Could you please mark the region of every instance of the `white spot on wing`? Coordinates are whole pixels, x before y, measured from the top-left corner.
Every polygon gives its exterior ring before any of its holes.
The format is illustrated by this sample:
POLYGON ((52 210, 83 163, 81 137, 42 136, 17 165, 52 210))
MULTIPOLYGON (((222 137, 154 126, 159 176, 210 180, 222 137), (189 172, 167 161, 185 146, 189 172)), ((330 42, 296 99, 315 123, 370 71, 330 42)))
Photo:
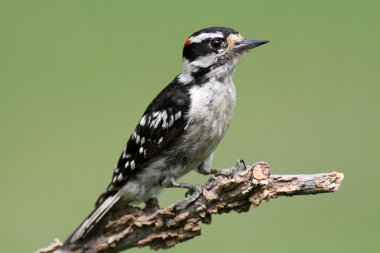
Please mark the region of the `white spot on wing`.
POLYGON ((132 171, 134 168, 135 170, 135 162, 133 159, 130 164, 131 166, 132 171))
POLYGON ((136 143, 139 144, 140 140, 140 136, 138 134, 136 138, 136 143))
POLYGON ((161 118, 161 120, 166 120, 167 118, 167 112, 165 111, 163 111, 160 116, 161 118))
POLYGON ((122 156, 122 157, 124 160, 127 156, 126 152, 127 146, 126 144, 123 149, 122 156))
POLYGON ((174 117, 175 116, 171 115, 169 123, 169 127, 171 127, 174 123, 174 117))
POLYGON ((152 120, 149 126, 152 128, 155 124, 156 123, 156 119, 155 119, 153 120, 152 120))
POLYGON ((145 137, 142 137, 141 141, 141 145, 143 145, 145 142, 145 137))
POLYGON ((139 153, 143 153, 143 149, 144 151, 143 147, 140 147, 139 152, 139 153))
POLYGON ((163 137, 161 137, 158 142, 159 144, 163 141, 163 137))
POLYGON ((125 164, 125 168, 127 168, 128 167, 130 162, 128 160, 125 164))
POLYGON ((154 128, 157 128, 161 120, 161 118, 157 118, 155 121, 154 128))
POLYGON ((120 173, 117 178, 118 181, 121 181, 123 178, 122 173, 120 173))
POLYGON ((167 120, 168 116, 166 111, 164 111, 162 115, 162 120, 163 124, 162 122, 162 128, 166 128, 167 126, 167 120))
POLYGON ((181 111, 179 111, 175 114, 174 118, 175 116, 175 120, 178 120, 181 116, 181 111))
POLYGON ((141 120, 140 123, 141 126, 144 126, 146 122, 146 116, 144 115, 141 120))

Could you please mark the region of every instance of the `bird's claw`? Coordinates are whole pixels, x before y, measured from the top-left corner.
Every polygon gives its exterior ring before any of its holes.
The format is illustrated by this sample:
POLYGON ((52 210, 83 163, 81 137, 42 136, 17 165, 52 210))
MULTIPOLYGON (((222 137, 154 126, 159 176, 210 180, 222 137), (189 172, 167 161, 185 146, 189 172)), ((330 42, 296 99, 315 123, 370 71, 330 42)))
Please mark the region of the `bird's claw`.
POLYGON ((243 171, 247 169, 247 167, 244 160, 243 159, 239 159, 241 160, 238 160, 234 168, 230 169, 226 169, 220 170, 215 173, 214 172, 214 177, 221 176, 223 176, 231 179, 237 173, 241 171, 243 171))
POLYGON ((203 187, 202 185, 194 185, 186 192, 185 196, 186 198, 177 202, 176 203, 177 208, 182 209, 189 205, 198 199, 202 193, 203 187))
POLYGON ((238 160, 235 166, 235 168, 236 172, 246 170, 247 168, 245 161, 243 159, 239 159, 241 160, 238 160))

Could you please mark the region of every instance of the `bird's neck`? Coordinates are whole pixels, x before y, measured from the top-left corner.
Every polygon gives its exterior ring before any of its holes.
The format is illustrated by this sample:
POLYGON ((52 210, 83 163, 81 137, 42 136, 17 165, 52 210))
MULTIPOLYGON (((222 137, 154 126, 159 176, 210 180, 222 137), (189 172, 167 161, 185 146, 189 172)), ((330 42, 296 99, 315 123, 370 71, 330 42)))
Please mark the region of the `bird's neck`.
POLYGON ((234 73, 236 68, 236 64, 212 65, 208 67, 201 67, 195 66, 190 63, 186 60, 184 60, 183 65, 183 69, 182 73, 178 77, 183 84, 194 83, 202 84, 208 81, 217 80, 223 81, 222 80, 230 79, 234 73))

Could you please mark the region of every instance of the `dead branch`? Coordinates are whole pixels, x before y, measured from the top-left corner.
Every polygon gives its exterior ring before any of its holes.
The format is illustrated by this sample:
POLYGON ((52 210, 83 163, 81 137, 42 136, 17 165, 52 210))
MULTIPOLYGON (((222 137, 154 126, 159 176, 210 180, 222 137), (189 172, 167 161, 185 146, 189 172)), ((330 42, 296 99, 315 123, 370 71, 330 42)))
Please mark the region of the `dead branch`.
POLYGON ((285 196, 304 195, 331 192, 337 191, 344 177, 342 173, 335 172, 316 174, 282 175, 270 175, 269 166, 266 162, 259 162, 241 171, 231 170, 223 170, 221 174, 211 177, 208 182, 202 185, 200 193, 189 197, 163 209, 159 209, 149 205, 143 209, 135 207, 128 207, 117 211, 114 215, 104 217, 103 221, 82 241, 62 245, 57 240, 48 247, 37 251, 39 253, 46 253, 57 252, 64 253, 73 252, 77 253, 81 252, 92 253, 100 252, 105 253, 113 253, 131 248, 148 246, 154 249, 165 249, 192 238, 201 234, 200 223, 211 224, 211 215, 226 213, 231 211, 246 212, 252 207, 257 207, 263 200, 268 201, 279 196, 285 196))

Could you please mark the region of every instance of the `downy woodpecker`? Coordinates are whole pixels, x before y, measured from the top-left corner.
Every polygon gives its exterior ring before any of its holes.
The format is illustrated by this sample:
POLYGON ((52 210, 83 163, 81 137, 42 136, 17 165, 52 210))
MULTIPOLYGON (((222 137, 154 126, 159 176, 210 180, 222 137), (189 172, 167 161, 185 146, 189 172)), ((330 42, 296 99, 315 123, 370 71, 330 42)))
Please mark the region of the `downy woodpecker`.
POLYGON ((236 95, 232 76, 240 59, 251 49, 259 46, 268 42, 267 40, 246 40, 234 29, 223 27, 209 27, 201 30, 193 34, 185 41, 183 49, 183 71, 153 99, 145 111, 122 152, 113 174, 112 181, 96 202, 96 207, 73 234, 67 239, 66 243, 71 243, 84 237, 111 208, 145 201, 156 196, 161 189, 167 187, 177 187, 192 188, 191 184, 179 183, 175 180, 192 170, 205 174, 214 173, 210 166, 214 151, 224 135, 230 124, 235 105, 236 95))

